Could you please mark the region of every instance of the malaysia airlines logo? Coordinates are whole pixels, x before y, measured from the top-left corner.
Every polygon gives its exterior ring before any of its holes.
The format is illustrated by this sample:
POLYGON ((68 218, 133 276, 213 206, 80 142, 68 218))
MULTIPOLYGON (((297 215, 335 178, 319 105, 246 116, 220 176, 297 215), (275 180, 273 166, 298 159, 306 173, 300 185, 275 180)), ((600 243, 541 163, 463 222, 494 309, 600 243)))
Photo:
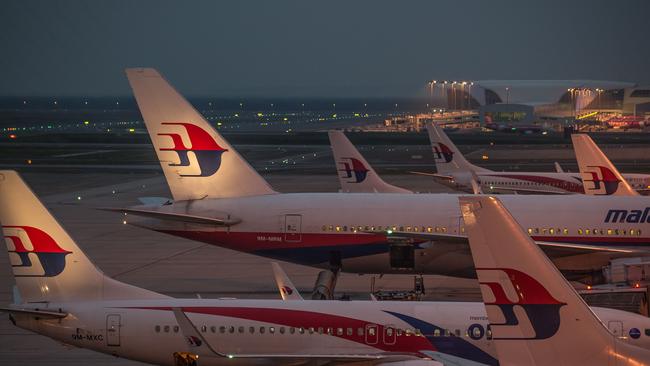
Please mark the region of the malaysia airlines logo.
POLYGON ((206 177, 214 175, 220 169, 222 154, 229 150, 220 147, 210 134, 198 126, 188 123, 176 123, 166 122, 161 125, 176 126, 181 126, 184 128, 191 145, 190 147, 186 147, 182 138, 178 133, 158 133, 158 136, 169 136, 172 140, 174 146, 170 148, 160 148, 160 151, 173 151, 177 153, 180 163, 169 163, 168 166, 175 167, 189 167, 191 163, 187 153, 192 152, 196 158, 200 170, 200 174, 180 174, 181 177, 206 177))
POLYGON ((3 231, 13 270, 15 277, 53 277, 62 273, 65 268, 66 262, 65 257, 73 252, 64 250, 51 236, 42 230, 31 226, 3 226, 3 231), (39 259, 37 264, 33 259, 39 259))
POLYGON ((486 308, 489 315, 498 310, 500 314, 490 317, 504 320, 500 323, 491 323, 491 327, 494 333, 494 339, 546 339, 556 334, 559 329, 561 321, 560 314, 560 308, 566 304, 557 300, 537 281, 525 273, 512 269, 484 268, 477 268, 486 308), (515 328, 523 329, 523 334, 515 328))
POLYGON ((290 287, 286 286, 282 286, 280 289, 281 293, 286 296, 288 296, 292 294, 293 293, 293 289, 290 287))
POLYGON ((199 347, 202 345, 202 341, 197 337, 195 336, 188 336, 187 335, 186 340, 189 346, 194 347, 199 347))
POLYGON ((453 151, 447 146, 441 143, 437 143, 437 147, 435 144, 432 148, 433 148, 434 158, 435 161, 443 161, 446 163, 452 162, 453 158, 453 151))
POLYGON ((342 158, 339 162, 343 169, 339 169, 340 172, 344 172, 342 178, 347 179, 354 179, 347 183, 359 183, 363 182, 366 178, 369 171, 362 162, 355 158, 342 158))
POLYGON ((595 191, 595 195, 612 195, 617 191, 620 181, 616 176, 609 168, 602 166, 587 166, 589 170, 583 173, 583 182, 592 182, 592 188, 588 188, 585 184, 585 190, 595 191))

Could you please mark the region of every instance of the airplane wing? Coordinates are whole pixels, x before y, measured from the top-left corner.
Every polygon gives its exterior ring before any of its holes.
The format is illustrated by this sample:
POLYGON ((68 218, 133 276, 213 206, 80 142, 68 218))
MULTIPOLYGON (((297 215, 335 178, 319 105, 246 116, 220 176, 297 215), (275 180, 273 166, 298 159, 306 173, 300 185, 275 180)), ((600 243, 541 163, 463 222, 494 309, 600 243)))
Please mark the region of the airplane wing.
POLYGON ((19 308, 3 307, 0 310, 0 311, 5 312, 12 314, 32 315, 32 316, 43 319, 61 319, 66 317, 70 314, 66 312, 57 312, 40 310, 19 308))
MULTIPOLYGON (((559 242, 536 241, 539 246, 548 254, 554 254, 554 256, 567 256, 594 253, 609 253, 626 256, 624 254, 635 255, 642 253, 649 254, 650 252, 643 250, 624 248, 607 247, 559 242)), ((456 244, 460 243, 470 245, 466 236, 456 234, 440 233, 416 232, 391 231, 386 233, 386 236, 395 240, 404 239, 412 239, 456 244)), ((377 234, 376 231, 371 233, 377 234)))
POLYGON ((148 217, 163 220, 200 224, 222 226, 232 226, 241 222, 241 219, 229 217, 231 216, 222 218, 199 216, 184 214, 180 213, 166 212, 151 210, 127 208, 112 208, 99 208, 100 210, 116 212, 121 212, 127 214, 131 214, 139 216, 148 217))
POLYGON ((287 275, 281 267, 277 262, 271 262, 272 266, 276 283, 277 285, 283 300, 304 300, 297 289, 291 281, 287 275))
POLYGON ((424 172, 410 171, 409 172, 409 173, 417 175, 429 176, 432 177, 445 180, 453 180, 454 178, 452 176, 440 174, 424 172))

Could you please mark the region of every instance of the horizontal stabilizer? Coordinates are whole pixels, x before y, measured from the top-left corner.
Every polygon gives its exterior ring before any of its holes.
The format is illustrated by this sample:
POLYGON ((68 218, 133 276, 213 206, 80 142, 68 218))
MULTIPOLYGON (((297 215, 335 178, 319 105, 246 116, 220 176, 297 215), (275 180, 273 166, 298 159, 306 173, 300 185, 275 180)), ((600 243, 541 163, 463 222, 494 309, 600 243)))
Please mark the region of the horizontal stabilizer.
POLYGON ((67 317, 69 314, 66 312, 58 312, 38 310, 31 309, 17 308, 8 308, 4 307, 0 309, 0 311, 5 312, 12 314, 31 315, 43 319, 61 319, 67 317))
POLYGON ((118 212, 163 220, 209 225, 226 226, 232 226, 241 222, 241 219, 229 217, 219 218, 207 217, 199 216, 177 213, 163 212, 151 210, 124 208, 99 208, 100 210, 118 212))

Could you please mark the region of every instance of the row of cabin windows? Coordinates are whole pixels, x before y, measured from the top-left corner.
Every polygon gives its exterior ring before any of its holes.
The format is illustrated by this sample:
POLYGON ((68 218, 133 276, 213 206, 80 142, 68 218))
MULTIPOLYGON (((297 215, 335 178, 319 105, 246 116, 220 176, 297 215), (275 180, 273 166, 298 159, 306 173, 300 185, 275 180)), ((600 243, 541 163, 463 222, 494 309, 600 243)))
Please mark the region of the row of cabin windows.
POLYGON ((487 185, 494 186, 504 185, 502 186, 551 186, 566 189, 573 186, 577 186, 579 185, 574 183, 568 182, 556 182, 542 183, 523 181, 505 181, 501 182, 495 181, 485 181, 481 184, 487 185))
MULTIPOLYGON (((640 229, 629 229, 631 230, 623 229, 583 229, 579 228, 581 229, 577 229, 577 235, 611 235, 620 236, 618 235, 627 236, 640 236, 642 233, 640 229)), ((559 228, 528 228, 528 233, 531 235, 535 235, 539 234, 546 235, 569 235, 569 230, 566 228, 561 229, 559 228)))
MULTIPOLYGON (((278 334, 315 334, 313 333, 342 336, 344 335, 349 336, 354 336, 354 328, 311 327, 307 328, 299 327, 276 327, 256 327, 250 326, 247 331, 251 334, 255 334, 256 330, 260 334, 264 334, 268 332, 270 334, 275 334, 277 329, 278 334)), ((206 333, 208 332, 226 334, 238 333, 242 334, 246 332, 246 327, 242 326, 221 326, 219 327, 202 325, 201 332, 206 333)), ((387 327, 385 330, 387 336, 393 336, 393 334, 400 336, 422 336, 420 329, 404 329, 387 327)), ((165 333, 179 333, 179 326, 163 325, 165 326, 156 325, 154 329, 156 333, 164 332, 165 333)), ((364 328, 356 328, 356 336, 364 336, 366 331, 364 328)), ((368 328, 367 332, 369 336, 375 336, 377 332, 377 328, 368 328)), ((451 333, 447 329, 445 333, 448 337, 451 333)), ((455 331, 460 335, 460 330, 455 331)), ((439 337, 440 332, 437 329, 439 337)))
POLYGON ((327 232, 361 232, 376 231, 380 232, 387 231, 415 232, 432 233, 447 233, 447 227, 441 227, 437 226, 433 227, 417 226, 351 226, 327 225, 323 225, 321 229, 327 232))

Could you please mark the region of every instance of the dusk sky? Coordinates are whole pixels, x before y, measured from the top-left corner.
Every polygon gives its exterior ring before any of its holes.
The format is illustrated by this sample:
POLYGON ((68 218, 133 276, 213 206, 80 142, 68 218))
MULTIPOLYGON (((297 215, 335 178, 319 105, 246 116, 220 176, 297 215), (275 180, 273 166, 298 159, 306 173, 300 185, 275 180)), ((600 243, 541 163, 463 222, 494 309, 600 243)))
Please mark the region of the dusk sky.
POLYGON ((45 95, 66 96, 130 95, 130 90, 122 69, 126 67, 145 66, 157 68, 186 95, 298 97, 339 96, 413 96, 423 92, 426 81, 432 79, 585 79, 627 81, 650 84, 650 1, 389 1, 44 1, 4 1, 0 5, 0 95, 11 96, 45 95))

